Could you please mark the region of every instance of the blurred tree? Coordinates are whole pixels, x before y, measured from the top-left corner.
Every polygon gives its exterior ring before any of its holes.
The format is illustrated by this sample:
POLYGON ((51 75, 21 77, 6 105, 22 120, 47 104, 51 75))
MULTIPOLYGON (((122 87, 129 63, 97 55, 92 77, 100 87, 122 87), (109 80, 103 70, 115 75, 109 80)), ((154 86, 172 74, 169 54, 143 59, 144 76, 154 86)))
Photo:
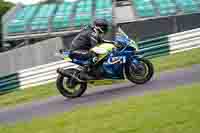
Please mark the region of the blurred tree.
MULTIPOLYGON (((14 6, 14 4, 9 2, 6 2, 2 0, 0 0, 0 20, 2 19, 2 17, 10 8, 14 6)), ((0 52, 2 49, 2 26, 1 21, 0 22, 0 52)))

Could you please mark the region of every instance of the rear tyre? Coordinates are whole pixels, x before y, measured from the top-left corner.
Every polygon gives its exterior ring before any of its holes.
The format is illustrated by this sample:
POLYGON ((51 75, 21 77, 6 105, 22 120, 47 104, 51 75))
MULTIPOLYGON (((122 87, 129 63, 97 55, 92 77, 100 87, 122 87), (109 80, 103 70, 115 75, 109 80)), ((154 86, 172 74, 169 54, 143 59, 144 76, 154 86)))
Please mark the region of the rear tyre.
POLYGON ((139 64, 135 65, 132 61, 132 60, 127 61, 127 62, 125 66, 125 73, 128 80, 136 84, 144 84, 149 81, 152 77, 154 73, 154 71, 153 64, 148 60, 144 58, 139 58, 141 59, 138 59, 139 64))
POLYGON ((71 77, 64 77, 63 75, 59 74, 57 78, 56 84, 57 86, 58 91, 65 97, 70 98, 76 98, 82 96, 84 92, 85 92, 87 88, 87 84, 86 82, 82 83, 79 82, 75 79, 71 77))

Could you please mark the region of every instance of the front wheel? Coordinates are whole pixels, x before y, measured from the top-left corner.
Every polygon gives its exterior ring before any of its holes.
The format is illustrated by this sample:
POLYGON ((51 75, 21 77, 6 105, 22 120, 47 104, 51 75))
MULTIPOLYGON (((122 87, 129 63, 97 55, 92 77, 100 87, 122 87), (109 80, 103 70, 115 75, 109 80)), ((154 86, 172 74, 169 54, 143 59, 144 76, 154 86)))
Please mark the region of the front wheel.
POLYGON ((70 98, 75 98, 79 97, 86 91, 87 87, 87 83, 83 82, 85 83, 81 83, 79 82, 75 79, 71 77, 64 77, 63 75, 59 74, 57 78, 56 84, 57 86, 57 88, 61 94, 65 97, 70 98))
POLYGON ((133 63, 133 61, 131 60, 127 61, 126 65, 125 66, 125 73, 128 80, 136 84, 143 84, 149 81, 152 77, 154 73, 154 70, 153 65, 148 59, 142 58, 138 58, 140 59, 137 59, 138 64, 133 63))

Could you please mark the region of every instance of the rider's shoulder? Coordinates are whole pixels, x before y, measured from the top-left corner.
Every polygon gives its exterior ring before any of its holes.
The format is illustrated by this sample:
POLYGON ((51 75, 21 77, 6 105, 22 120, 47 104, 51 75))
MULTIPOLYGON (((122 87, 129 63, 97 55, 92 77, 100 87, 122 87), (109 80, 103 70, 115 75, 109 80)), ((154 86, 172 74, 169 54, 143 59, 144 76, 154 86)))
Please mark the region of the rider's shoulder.
POLYGON ((88 34, 88 36, 92 36, 95 37, 99 35, 94 31, 92 26, 90 26, 86 28, 88 29, 84 30, 86 31, 84 32, 88 34))

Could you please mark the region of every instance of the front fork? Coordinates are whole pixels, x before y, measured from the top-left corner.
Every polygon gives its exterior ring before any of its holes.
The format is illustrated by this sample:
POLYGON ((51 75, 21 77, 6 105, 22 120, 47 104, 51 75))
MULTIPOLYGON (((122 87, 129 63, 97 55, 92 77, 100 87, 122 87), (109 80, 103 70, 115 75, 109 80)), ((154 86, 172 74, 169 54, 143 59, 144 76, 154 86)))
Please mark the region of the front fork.
POLYGON ((140 56, 132 56, 127 59, 132 62, 130 63, 136 66, 138 66, 140 64, 139 59, 143 58, 140 56))
POLYGON ((131 61, 131 65, 134 69, 134 70, 136 73, 141 71, 140 66, 141 64, 139 60, 144 57, 141 56, 133 56, 128 59, 131 61))

